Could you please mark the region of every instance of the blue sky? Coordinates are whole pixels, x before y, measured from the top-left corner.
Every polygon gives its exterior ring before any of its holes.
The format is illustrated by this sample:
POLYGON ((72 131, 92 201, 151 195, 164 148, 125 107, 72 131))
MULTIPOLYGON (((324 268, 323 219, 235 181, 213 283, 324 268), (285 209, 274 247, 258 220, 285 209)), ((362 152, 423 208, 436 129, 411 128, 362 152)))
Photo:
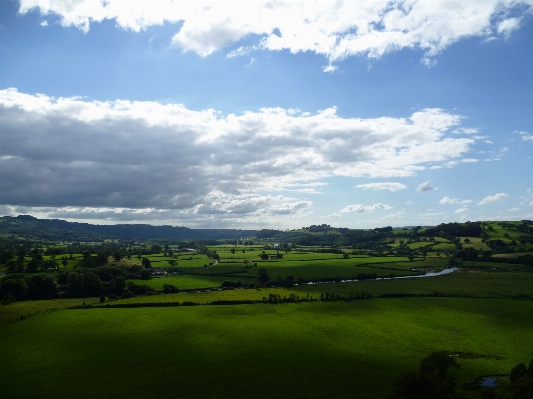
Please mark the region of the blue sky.
POLYGON ((452 1, 294 2, 274 1, 216 2, 39 1, 0 1, 0 215, 30 214, 41 217, 100 223, 144 223, 182 225, 190 227, 289 228, 326 223, 334 226, 358 228, 437 224, 442 222, 476 220, 516 220, 533 218, 533 1, 456 2, 452 1))

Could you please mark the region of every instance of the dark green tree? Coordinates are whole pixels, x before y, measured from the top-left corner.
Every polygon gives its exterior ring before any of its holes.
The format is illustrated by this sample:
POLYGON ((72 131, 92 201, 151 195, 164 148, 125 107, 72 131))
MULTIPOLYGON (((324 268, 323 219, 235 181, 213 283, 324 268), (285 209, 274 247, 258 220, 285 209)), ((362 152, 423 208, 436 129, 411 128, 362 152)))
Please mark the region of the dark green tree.
POLYGON ((270 278, 267 272, 267 269, 265 268, 259 268, 257 271, 257 273, 258 279, 261 284, 263 284, 270 280, 270 278))
POLYGON ((455 393, 456 380, 454 370, 459 367, 454 358, 444 352, 435 352, 423 359, 420 363, 419 370, 410 372, 401 377, 395 384, 395 391, 388 397, 391 399, 459 399, 462 397, 455 393))
POLYGON ((507 398, 508 399, 533 399, 533 358, 527 368, 524 363, 520 363, 511 370, 510 376, 510 380, 511 384, 507 398))

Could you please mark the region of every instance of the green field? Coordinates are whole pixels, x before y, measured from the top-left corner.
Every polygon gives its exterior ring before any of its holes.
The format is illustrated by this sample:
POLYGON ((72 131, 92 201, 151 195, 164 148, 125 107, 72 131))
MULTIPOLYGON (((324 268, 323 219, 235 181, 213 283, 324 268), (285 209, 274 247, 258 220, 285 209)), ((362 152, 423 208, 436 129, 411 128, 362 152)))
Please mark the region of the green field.
POLYGON ((0 359, 3 398, 49 398, 66 397, 89 398, 204 397, 214 398, 277 397, 319 398, 382 398, 391 390, 393 381, 405 371, 416 367, 421 358, 436 350, 476 354, 474 359, 460 359, 459 383, 464 383, 483 375, 507 373, 511 367, 533 353, 532 328, 533 302, 496 299, 411 298, 363 300, 351 302, 266 305, 209 306, 162 308, 64 310, 34 317, 2 327, 0 333, 2 348, 0 359))
POLYGON ((235 280, 242 277, 211 276, 207 275, 185 274, 185 275, 157 277, 150 280, 128 280, 140 285, 147 285, 157 290, 162 290, 164 284, 174 285, 180 289, 193 289, 197 288, 201 289, 205 288, 218 287, 223 281, 228 279, 235 280))
MULTIPOLYGON (((207 292, 199 292, 185 296, 181 294, 173 294, 141 297, 137 297, 119 301, 118 303, 173 302, 191 301, 200 304, 206 304, 219 300, 240 301, 245 300, 260 301, 271 293, 288 296, 292 293, 304 298, 309 295, 315 299, 319 298, 321 293, 332 293, 346 297, 359 292, 369 293, 374 297, 396 295, 433 295, 484 298, 502 298, 533 299, 533 273, 483 272, 469 272, 459 271, 444 276, 400 279, 374 280, 355 282, 298 285, 291 288, 214 290, 207 292)), ((168 283, 172 278, 162 278, 148 281, 161 288, 163 283, 168 283)), ((139 279, 138 283, 147 283, 139 279)))
POLYGON ((414 274, 411 272, 403 271, 399 268, 398 271, 388 271, 384 269, 379 269, 364 267, 367 265, 378 266, 383 263, 388 263, 395 260, 399 263, 408 261, 408 258, 398 257, 353 257, 355 258, 342 259, 314 260, 296 262, 284 260, 260 261, 257 262, 258 268, 266 268, 270 277, 273 279, 280 277, 292 276, 296 279, 300 278, 309 279, 319 279, 323 277, 335 277, 340 276, 346 278, 351 278, 359 273, 375 273, 379 276, 387 276, 392 273, 399 275, 414 274))
MULTIPOLYGON (((424 237, 401 229, 361 246, 295 247, 290 251, 272 249, 274 238, 252 246, 224 244, 206 247, 191 241, 195 251, 184 251, 190 243, 179 243, 182 253, 169 251, 179 245, 175 242, 137 242, 121 247, 125 258, 117 262, 109 255, 107 266, 120 266, 123 270, 105 268, 80 271, 81 253, 68 261, 69 277, 43 267, 13 279, 27 282, 28 294, 16 299, 64 297, 60 299, 34 301, 26 300, 0 306, 0 373, 2 377, 1 398, 196 398, 329 398, 386 399, 398 377, 418 367, 419 361, 434 351, 445 351, 457 355, 459 392, 467 399, 481 399, 479 391, 462 389, 480 377, 490 375, 507 375, 518 362, 529 362, 533 356, 533 270, 530 258, 504 259, 526 255, 531 243, 506 246, 488 241, 494 258, 489 263, 484 252, 473 258, 464 249, 489 250, 480 237, 511 242, 521 236, 512 223, 490 223, 482 225, 483 233, 474 237, 453 237, 440 230, 435 237, 424 237), (136 253, 160 252, 141 256, 150 259, 153 268, 165 268, 169 274, 145 280, 126 280, 153 289, 146 294, 122 299, 124 279, 110 275, 150 278, 148 272, 130 266, 142 264, 136 253), (59 284, 50 296, 36 295, 38 281, 54 286, 52 276, 59 284), (421 274, 450 268, 451 263, 459 267, 452 274, 430 277, 421 274), (228 288, 219 287, 224 280, 243 281, 246 288, 228 288), (181 292, 163 295, 163 285, 175 285, 181 292), (265 268, 268 275, 261 286, 258 272, 265 268), (102 278, 99 286, 95 284, 97 273, 102 278), (361 281, 345 281, 361 275, 361 281), (100 290, 89 290, 92 282, 100 290), (271 259, 262 259, 263 250, 271 259), (91 298, 66 298, 87 295, 91 298), (173 269, 169 261, 177 261, 173 269)), ((39 245, 41 252, 54 245, 39 245)), ((13 280, 0 288, 15 286, 13 280)), ((91 254, 104 254, 97 247, 91 254)), ((61 265, 62 254, 54 257, 61 265)), ((28 254, 24 266, 32 259, 28 254)))

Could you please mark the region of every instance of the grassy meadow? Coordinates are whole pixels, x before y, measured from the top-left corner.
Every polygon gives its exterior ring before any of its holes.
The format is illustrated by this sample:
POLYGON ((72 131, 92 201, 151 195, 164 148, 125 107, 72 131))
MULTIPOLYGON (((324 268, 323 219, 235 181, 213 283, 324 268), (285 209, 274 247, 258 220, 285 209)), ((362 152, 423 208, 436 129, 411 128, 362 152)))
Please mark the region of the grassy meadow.
MULTIPOLYGON (((533 303, 499 299, 429 298, 363 300, 350 302, 267 305, 204 306, 188 307, 121 309, 68 309, 44 314, 4 326, 0 330, 1 343, 0 370, 3 381, 3 398, 54 398, 59 397, 98 398, 194 397, 225 398, 229 397, 382 398, 390 391, 393 382, 405 371, 416 367, 421 358, 436 350, 473 355, 458 359, 460 364, 459 383, 466 383, 482 375, 505 373, 528 353, 533 353, 533 343, 531 339, 533 303)), ((475 397, 476 392, 466 391, 467 397, 475 397)))

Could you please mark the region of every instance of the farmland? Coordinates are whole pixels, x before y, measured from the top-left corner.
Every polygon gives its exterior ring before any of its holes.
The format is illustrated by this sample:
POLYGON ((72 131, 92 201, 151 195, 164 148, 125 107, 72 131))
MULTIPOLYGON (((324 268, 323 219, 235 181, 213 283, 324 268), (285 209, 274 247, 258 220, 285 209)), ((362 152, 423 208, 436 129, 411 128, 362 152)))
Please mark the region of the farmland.
POLYGON ((416 368, 421 359, 433 352, 443 351, 454 355, 459 363, 457 392, 467 398, 481 398, 475 380, 485 375, 507 375, 516 363, 529 361, 533 354, 533 277, 528 240, 515 229, 516 225, 489 223, 482 226, 485 238, 465 235, 427 236, 404 230, 364 235, 377 240, 349 247, 293 246, 269 242, 202 245, 191 241, 172 244, 137 242, 127 246, 113 241, 76 247, 58 243, 20 253, 2 264, 3 270, 18 269, 2 278, 2 291, 27 285, 27 294, 18 301, 4 301, 0 309, 0 371, 3 377, 3 398, 98 397, 145 397, 162 396, 199 397, 281 397, 384 398, 393 390, 395 381, 405 372, 416 368), (455 272, 428 278, 427 273, 438 272, 455 266, 455 272), (54 287, 62 287, 62 298, 54 297, 54 287), (509 240, 505 248, 489 240, 509 240))

